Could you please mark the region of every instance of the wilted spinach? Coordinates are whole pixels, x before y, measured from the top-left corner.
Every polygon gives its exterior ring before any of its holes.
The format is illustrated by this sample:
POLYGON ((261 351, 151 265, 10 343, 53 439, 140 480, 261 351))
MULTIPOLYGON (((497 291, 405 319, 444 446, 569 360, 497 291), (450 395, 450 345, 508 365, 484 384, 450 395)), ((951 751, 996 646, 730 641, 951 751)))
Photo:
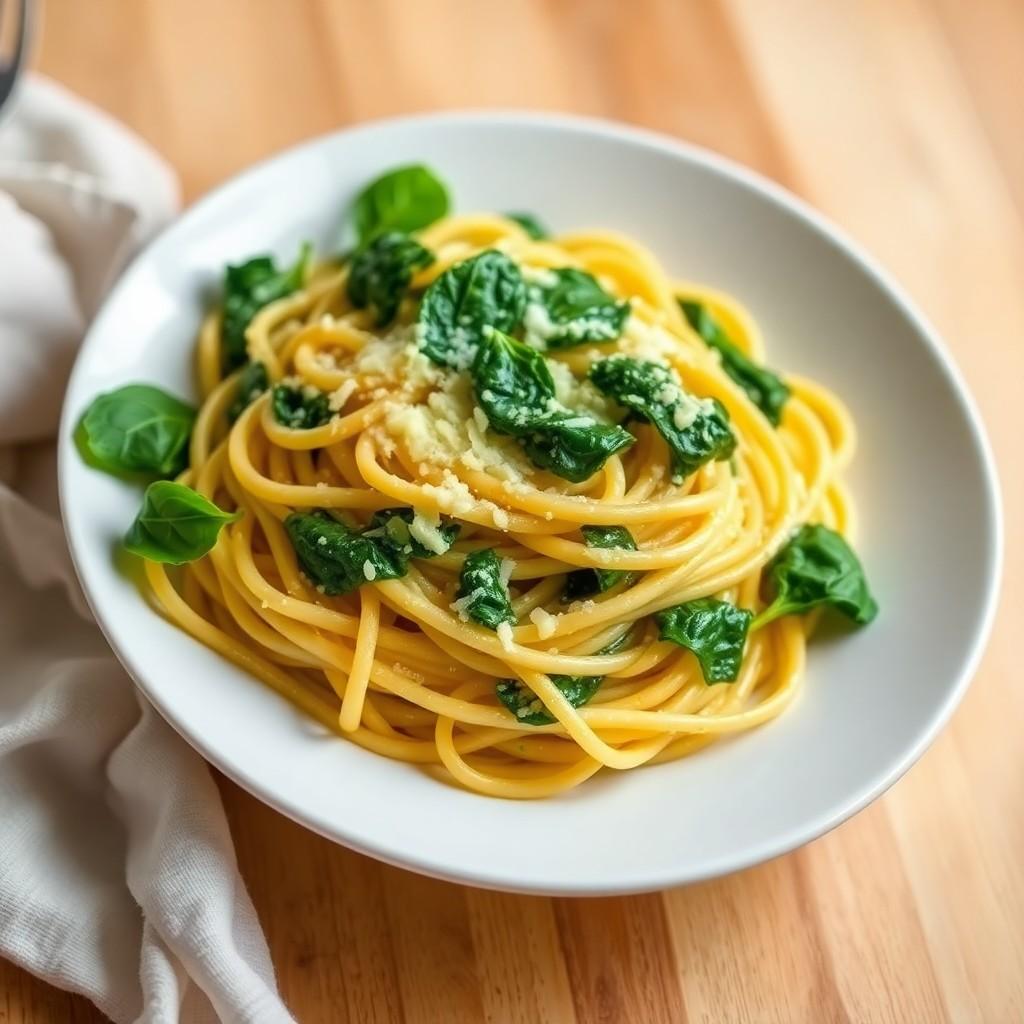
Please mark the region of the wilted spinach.
POLYGON ((496 330, 488 328, 483 332, 471 370, 476 398, 487 415, 489 424, 496 432, 516 437, 533 463, 563 478, 578 482, 586 479, 599 469, 610 456, 634 443, 632 434, 615 425, 599 423, 594 417, 565 409, 556 401, 554 381, 542 355, 534 349, 496 330))
POLYGON ((271 403, 275 419, 282 425, 294 429, 311 429, 326 424, 332 417, 327 394, 316 390, 310 386, 294 386, 282 383, 274 386, 271 403))
POLYGON ((505 332, 513 331, 521 321, 526 301, 526 288, 518 266, 504 254, 494 250, 487 250, 446 270, 426 290, 421 304, 418 325, 421 350, 435 363, 464 370, 472 364, 485 329, 489 326, 505 332))
POLYGON ((697 657, 706 684, 736 681, 741 667, 746 639, 753 615, 749 610, 739 608, 727 602, 709 598, 701 598, 662 610, 654 615, 660 631, 658 639, 670 641, 689 650, 697 657))
POLYGON ((474 621, 493 630, 503 623, 515 624, 516 619, 506 583, 502 580, 500 560, 492 547, 473 552, 466 556, 460 574, 459 584, 456 596, 465 614, 474 621))
MULTIPOLYGON (((638 574, 630 571, 599 568, 584 568, 571 571, 567 576, 563 600, 567 602, 587 598, 607 590, 621 582, 631 582, 638 574)), ((637 551, 636 543, 631 533, 623 526, 582 526, 581 531, 588 546, 604 549, 637 551)))
POLYGON ((392 231, 377 236, 363 248, 359 249, 352 258, 347 285, 348 297, 357 308, 370 307, 374 310, 378 327, 385 325, 393 320, 415 272, 431 264, 435 258, 430 251, 405 234, 392 231))
MULTIPOLYGON (((520 681, 513 679, 505 679, 497 681, 496 692, 499 700, 521 723, 537 726, 549 724, 557 721, 533 690, 520 681)), ((576 676, 550 675, 550 680, 575 709, 588 703, 600 686, 604 676, 576 676)))
POLYGON ((265 306, 298 290, 303 284, 312 253, 312 245, 304 242, 296 263, 284 270, 278 270, 272 256, 257 256, 239 265, 229 265, 225 268, 222 331, 222 363, 226 372, 244 364, 247 356, 245 332, 254 316, 265 306))
POLYGON ((506 212, 505 217, 520 225, 532 240, 544 240, 550 237, 550 233, 535 215, 525 212, 506 212))
POLYGON ((774 426, 778 426, 781 420, 783 408, 790 395, 790 389, 776 373, 755 363, 734 343, 704 304, 689 300, 678 300, 689 323, 708 346, 719 352, 723 369, 747 394, 751 400, 774 426))
MULTIPOLYGON (((385 537, 394 545, 415 558, 432 558, 441 553, 425 546, 411 534, 410 527, 414 518, 414 510, 402 507, 377 511, 373 515, 365 536, 370 537, 380 536, 385 537)), ((448 522, 439 526, 437 531, 448 549, 454 543, 462 529, 458 523, 448 522)))
POLYGON ((266 368, 261 361, 249 361, 239 375, 235 398, 228 410, 228 417, 231 422, 235 421, 249 405, 269 387, 269 380, 266 368))
POLYGON ((293 513, 286 518, 284 525, 302 568, 312 582, 327 595, 338 595, 352 591, 369 581, 401 578, 407 573, 409 555, 385 536, 373 537, 362 531, 351 529, 321 510, 310 513, 293 513))
POLYGON ((529 335, 544 343, 547 349, 562 349, 590 342, 606 342, 619 337, 630 311, 630 302, 617 299, 605 291, 591 274, 575 268, 568 267, 546 271, 544 283, 530 285, 527 292, 529 305, 526 314, 526 327, 529 335), (532 312, 533 305, 544 310, 538 316, 532 312))
POLYGON ((784 615, 799 614, 818 606, 830 605, 858 625, 870 623, 878 613, 878 605, 870 592, 863 567, 849 544, 840 534, 820 524, 809 524, 801 527, 768 565, 766 572, 767 589, 773 600, 754 620, 755 629, 784 615))
POLYGON ((616 355, 594 362, 588 375, 597 388, 631 410, 636 417, 651 422, 669 446, 672 456, 673 479, 678 482, 709 461, 729 459, 735 449, 736 441, 730 428, 728 412, 718 400, 701 401, 686 393, 668 367, 658 363, 636 360, 626 356, 616 355))

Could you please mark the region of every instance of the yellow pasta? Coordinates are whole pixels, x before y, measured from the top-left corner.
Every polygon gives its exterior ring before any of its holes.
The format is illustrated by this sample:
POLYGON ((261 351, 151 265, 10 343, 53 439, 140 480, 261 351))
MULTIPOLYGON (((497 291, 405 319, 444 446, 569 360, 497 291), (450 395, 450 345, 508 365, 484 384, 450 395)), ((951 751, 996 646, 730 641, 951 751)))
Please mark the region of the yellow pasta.
POLYGON ((654 256, 627 238, 588 232, 539 242, 503 216, 447 216, 416 236, 437 258, 412 281, 414 295, 456 263, 495 247, 531 274, 562 267, 580 267, 632 308, 620 339, 548 352, 557 386, 575 401, 597 410, 601 398, 583 383, 589 365, 615 352, 670 365, 689 394, 722 402, 738 444, 730 460, 708 462, 684 480, 672 481, 669 449, 651 424, 630 424, 637 441, 579 484, 533 466, 513 438, 496 435, 476 409, 467 373, 434 366, 418 348, 415 301, 405 299, 395 321, 382 329, 347 297, 347 270, 324 265, 311 273, 302 289, 259 310, 246 331, 249 357, 264 364, 271 380, 331 394, 332 418, 313 429, 292 429, 276 421, 266 392, 229 423, 239 373, 221 373, 221 311, 212 312, 199 334, 196 363, 203 401, 192 438, 186 482, 225 509, 243 510, 206 557, 176 570, 147 562, 148 583, 165 616, 348 739, 377 754, 444 771, 457 784, 495 797, 542 798, 579 785, 603 768, 624 770, 693 754, 715 739, 755 727, 782 713, 799 694, 810 618, 783 617, 751 632, 737 680, 709 686, 691 652, 659 638, 652 614, 683 602, 714 596, 754 610, 762 606, 762 571, 797 525, 819 521, 849 535, 855 520, 841 473, 856 444, 853 425, 841 403, 820 385, 793 376, 781 423, 773 427, 679 310, 680 298, 705 303, 741 350, 760 361, 766 347, 751 316, 727 294, 669 278, 654 256), (413 559, 401 579, 368 579, 353 592, 330 596, 305 574, 282 523, 295 510, 323 509, 363 527, 375 510, 405 506, 435 528, 440 516, 462 527, 455 545, 431 559, 413 559), (496 631, 466 619, 456 595, 465 554, 493 547, 501 558, 518 624, 496 631), (630 572, 632 580, 573 603, 563 599, 566 574, 582 568, 630 572), (552 719, 540 726, 515 716, 495 695, 500 680, 513 680, 533 693, 552 719), (638 550, 588 547, 580 531, 583 526, 626 526, 638 550), (590 701, 576 707, 553 680, 567 675, 603 678, 590 701))

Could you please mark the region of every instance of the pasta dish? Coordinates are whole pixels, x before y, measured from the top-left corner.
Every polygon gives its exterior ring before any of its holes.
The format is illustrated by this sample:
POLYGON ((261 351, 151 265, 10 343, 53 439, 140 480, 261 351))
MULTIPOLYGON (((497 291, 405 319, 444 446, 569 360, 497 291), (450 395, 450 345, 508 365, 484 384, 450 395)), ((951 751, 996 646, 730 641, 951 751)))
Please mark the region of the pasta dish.
POLYGON ((431 767, 470 790, 499 797, 544 797, 575 787, 603 768, 626 769, 683 757, 726 735, 752 729, 785 711, 800 691, 807 641, 820 614, 837 614, 864 625, 878 612, 854 549, 855 513, 841 474, 854 453, 855 429, 842 403, 819 383, 766 368, 764 343, 755 321, 731 295, 670 275, 640 243, 605 231, 552 234, 531 214, 452 214, 446 186, 425 166, 397 168, 368 185, 353 204, 354 245, 315 261, 306 247, 288 267, 259 255, 225 269, 223 299, 203 323, 196 349, 198 409, 151 384, 132 384, 96 398, 78 428, 79 447, 92 465, 149 483, 125 546, 143 559, 148 594, 163 615, 325 724, 376 754, 431 767))

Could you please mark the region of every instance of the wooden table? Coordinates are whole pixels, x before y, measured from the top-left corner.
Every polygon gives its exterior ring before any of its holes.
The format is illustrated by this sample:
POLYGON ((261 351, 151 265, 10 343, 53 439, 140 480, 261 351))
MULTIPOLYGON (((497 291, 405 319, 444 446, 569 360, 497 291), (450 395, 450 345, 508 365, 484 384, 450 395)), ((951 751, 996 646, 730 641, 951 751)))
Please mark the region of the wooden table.
MULTIPOLYGON (((168 155, 190 200, 252 161, 304 138, 360 120, 411 110, 488 105, 570 110, 622 119, 701 143, 763 171, 823 209, 892 268, 943 332, 983 409, 1001 467, 1009 533, 1002 607, 988 654, 954 722, 916 768, 883 799, 834 833, 787 857, 717 882, 637 898, 561 900, 504 896, 431 881, 375 863, 314 836, 225 782, 222 787, 245 877, 270 941, 283 994, 301 1021, 517 1022, 814 1021, 1024 1021, 1024 691, 1014 646, 1024 608, 1024 441, 1024 101, 1024 4, 1017 0, 734 0, 730 3, 617 0, 320 0, 50 0, 36 66, 123 119, 168 155)), ((95 1010, 5 964, 0 966, 0 1022, 95 1020, 95 1010)))

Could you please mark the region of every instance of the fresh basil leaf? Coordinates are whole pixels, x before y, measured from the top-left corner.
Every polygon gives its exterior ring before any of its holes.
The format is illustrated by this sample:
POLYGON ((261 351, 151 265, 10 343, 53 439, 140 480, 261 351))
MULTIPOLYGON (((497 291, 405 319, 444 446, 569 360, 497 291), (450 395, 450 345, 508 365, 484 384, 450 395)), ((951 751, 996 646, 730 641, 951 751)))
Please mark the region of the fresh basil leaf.
POLYGON ((244 364, 247 357, 246 330, 255 315, 268 304, 291 294, 302 287, 312 255, 312 245, 303 243, 297 261, 289 268, 279 271, 271 256, 257 256, 239 265, 228 265, 225 270, 222 329, 222 364, 227 372, 244 364))
POLYGON ((408 570, 408 554, 384 537, 375 538, 348 527, 321 511, 310 513, 293 513, 286 518, 284 524, 303 570, 317 588, 327 595, 336 595, 351 592, 369 581, 402 578, 408 570))
POLYGON ((746 639, 753 615, 749 610, 739 608, 727 602, 709 598, 702 598, 662 610, 654 616, 659 628, 659 639, 672 642, 691 651, 699 662, 705 683, 735 682, 740 671, 746 639))
POLYGON ((494 549, 487 548, 470 553, 464 561, 460 574, 459 584, 456 596, 458 600, 464 602, 463 610, 470 619, 493 630, 503 623, 515 624, 516 617, 512 607, 507 585, 501 578, 501 563, 494 549))
POLYGON ((719 352, 723 369, 747 394, 751 400, 774 426, 778 426, 781 420, 783 408, 791 393, 789 388, 778 375, 766 368, 755 363, 734 343, 704 304, 689 300, 680 299, 679 304, 689 323, 708 346, 719 352))
MULTIPOLYGON (((515 679, 502 679, 496 683, 496 694, 503 705, 522 723, 538 726, 554 723, 556 719, 547 709, 538 696, 524 683, 515 679)), ((551 675, 550 679, 575 709, 587 704, 603 682, 603 676, 575 676, 551 675)))
POLYGON ((354 205, 355 226, 360 245, 364 245, 379 235, 389 232, 411 233, 426 227, 445 216, 449 211, 450 202, 447 188, 430 169, 422 165, 411 165, 398 168, 384 174, 366 186, 356 199, 354 205))
MULTIPOLYGON (((603 593, 621 581, 630 582, 637 577, 637 573, 623 570, 585 568, 571 571, 567 576, 565 589, 562 600, 566 602, 588 598, 598 593, 603 593)), ((604 549, 637 551, 637 546, 631 534, 624 526, 582 526, 581 531, 588 546, 604 549)))
POLYGON ((566 409, 556 401, 554 382, 543 356, 533 348, 490 327, 483 331, 471 371, 477 400, 487 415, 490 426, 498 433, 516 437, 529 457, 536 465, 573 482, 585 480, 599 470, 610 456, 634 443, 633 435, 618 426, 600 423, 591 416, 566 409))
POLYGON ((785 615, 800 614, 818 606, 830 605, 858 625, 870 623, 877 616, 878 606, 870 592, 863 567, 849 544, 840 534, 820 524, 809 524, 801 527, 768 565, 766 571, 767 589, 774 599, 755 619, 756 628, 785 615))
POLYGON ((269 378, 264 364, 259 361, 249 361, 239 375, 235 398, 228 410, 229 421, 233 423, 252 402, 269 388, 269 378))
POLYGON ((552 283, 532 284, 527 291, 528 303, 525 316, 525 323, 528 336, 536 339, 548 349, 563 349, 590 342, 606 342, 619 338, 630 311, 630 304, 607 293, 592 275, 579 269, 566 267, 547 271, 545 276, 552 283))
POLYGON ((433 254, 409 236, 398 232, 389 232, 378 236, 353 256, 347 284, 348 297, 357 308, 373 307, 378 326, 384 326, 393 320, 415 272, 431 264, 434 260, 433 254))
POLYGON ((730 428, 728 412, 716 399, 701 401, 685 392, 674 373, 665 365, 617 355, 592 363, 588 375, 597 388, 629 409, 638 417, 651 422, 667 443, 672 454, 673 479, 678 483, 710 460, 727 460, 735 450, 736 440, 730 428))
POLYGON ((321 426, 330 421, 332 415, 327 394, 316 390, 310 386, 295 387, 285 384, 278 384, 273 387, 272 398, 272 409, 277 422, 292 429, 310 429, 321 426))
MULTIPOLYGON (((414 519, 413 509, 403 507, 377 511, 372 516, 369 528, 365 535, 369 537, 378 536, 387 538, 392 544, 416 558, 432 558, 444 552, 434 550, 425 546, 421 541, 416 539, 410 529, 414 519)), ((448 522, 438 526, 437 532, 447 551, 457 539, 461 528, 458 523, 448 522)))
POLYGON ((83 415, 78 432, 83 455, 94 466, 116 475, 149 474, 165 477, 176 476, 187 464, 187 446, 197 413, 192 407, 158 388, 148 385, 134 384, 97 396, 83 415))
POLYGON ((487 250, 469 259, 450 267, 427 288, 421 304, 418 324, 421 350, 435 363, 460 369, 467 369, 472 363, 486 326, 506 332, 514 330, 521 321, 526 301, 526 288, 518 266, 504 254, 494 250, 487 250))
POLYGON ((532 240, 545 240, 551 237, 550 232, 534 215, 526 212, 507 212, 504 216, 508 219, 520 225, 532 240))
POLYGON ((128 551, 151 561, 173 564, 182 564, 201 558, 213 548, 222 527, 241 518, 243 512, 226 513, 195 490, 175 482, 162 480, 151 483, 146 490, 141 509, 125 536, 124 546, 128 551))

